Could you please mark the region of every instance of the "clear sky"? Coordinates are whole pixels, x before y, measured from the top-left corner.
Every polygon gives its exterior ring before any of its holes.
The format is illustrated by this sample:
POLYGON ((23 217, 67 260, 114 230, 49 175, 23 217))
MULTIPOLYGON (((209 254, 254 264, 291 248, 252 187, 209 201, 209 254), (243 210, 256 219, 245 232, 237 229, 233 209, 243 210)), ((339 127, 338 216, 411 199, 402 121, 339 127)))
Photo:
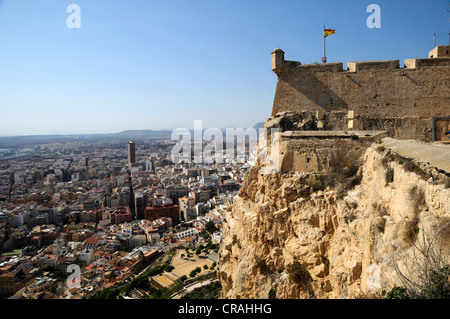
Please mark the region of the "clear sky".
POLYGON ((0 136, 65 133, 111 133, 131 129, 171 129, 177 127, 193 127, 194 120, 203 120, 203 127, 249 127, 266 120, 271 112, 277 78, 271 70, 270 52, 278 46, 286 52, 286 59, 310 63, 320 61, 323 54, 323 26, 335 29, 337 33, 327 37, 327 56, 329 62, 341 62, 390 59, 402 59, 426 57, 433 46, 433 33, 437 32, 437 45, 449 44, 449 16, 447 0, 340 0, 301 0, 112 0, 0 0, 0 136), (370 15, 366 10, 371 2, 381 7, 381 29, 369 29, 365 22, 370 15), (65 10, 72 2, 81 8, 81 29, 70 29, 65 22, 70 14, 65 10))

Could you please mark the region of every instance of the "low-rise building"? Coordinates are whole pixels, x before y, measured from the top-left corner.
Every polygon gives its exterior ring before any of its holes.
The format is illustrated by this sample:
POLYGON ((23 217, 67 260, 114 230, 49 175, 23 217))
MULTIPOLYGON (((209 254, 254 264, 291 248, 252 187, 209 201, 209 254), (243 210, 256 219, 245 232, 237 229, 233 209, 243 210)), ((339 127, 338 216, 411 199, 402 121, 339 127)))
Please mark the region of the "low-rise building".
POLYGON ((49 292, 54 292, 55 289, 57 285, 57 280, 53 278, 45 277, 37 277, 32 284, 31 284, 22 292, 22 296, 26 299, 40 299, 40 298, 44 293, 49 292))
POLYGON ((120 206, 111 212, 111 223, 117 225, 127 222, 131 222, 132 220, 132 216, 131 211, 129 206, 120 206))
POLYGON ((145 217, 146 219, 151 221, 162 218, 163 217, 167 217, 171 218, 174 223, 179 223, 180 220, 179 207, 178 205, 165 204, 167 205, 156 205, 149 207, 146 208, 145 213, 145 217))
POLYGON ((79 262, 83 262, 89 264, 93 262, 94 260, 94 254, 95 250, 91 248, 88 248, 78 253, 78 258, 79 262))

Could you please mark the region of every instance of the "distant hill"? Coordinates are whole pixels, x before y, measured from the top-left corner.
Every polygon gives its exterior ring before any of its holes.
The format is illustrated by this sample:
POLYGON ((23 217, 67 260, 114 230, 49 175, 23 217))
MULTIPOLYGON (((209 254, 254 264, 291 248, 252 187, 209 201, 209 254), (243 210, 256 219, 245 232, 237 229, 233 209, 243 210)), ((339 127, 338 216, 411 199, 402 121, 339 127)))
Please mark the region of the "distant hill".
POLYGON ((118 133, 110 134, 109 135, 118 137, 123 138, 168 138, 170 139, 172 132, 171 130, 127 130, 118 133))
POLYGON ((266 124, 264 122, 260 122, 256 124, 252 127, 258 130, 261 128, 264 128, 264 124, 266 124))
POLYGON ((106 141, 107 140, 122 142, 126 142, 131 139, 136 140, 166 139, 170 139, 171 135, 171 131, 167 130, 151 131, 153 130, 130 130, 117 133, 95 134, 82 134, 60 135, 38 135, 22 136, 0 137, 0 148, 7 148, 32 144, 38 144, 54 142, 64 142, 68 141, 73 142, 77 141, 92 142, 106 141))
MULTIPOLYGON (((142 141, 147 141, 157 139, 171 139, 172 130, 126 130, 118 133, 90 134, 72 134, 66 135, 62 134, 44 135, 15 136, 3 137, 0 136, 0 148, 12 148, 25 145, 49 143, 54 142, 66 142, 68 141, 73 142, 77 141, 88 142, 97 142, 110 140, 120 142, 128 142, 129 140, 133 140, 137 142, 142 141)), ((252 126, 257 129, 264 126, 263 121, 252 126)))

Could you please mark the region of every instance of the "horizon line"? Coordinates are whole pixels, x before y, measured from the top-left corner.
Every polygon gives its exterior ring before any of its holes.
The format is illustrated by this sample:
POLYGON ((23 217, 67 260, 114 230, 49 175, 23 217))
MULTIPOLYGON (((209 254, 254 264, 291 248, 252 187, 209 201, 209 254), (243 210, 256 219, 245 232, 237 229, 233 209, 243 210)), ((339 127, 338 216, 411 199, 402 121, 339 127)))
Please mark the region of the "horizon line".
MULTIPOLYGON (((116 132, 90 133, 49 133, 14 135, 0 135, 0 138, 9 138, 32 137, 43 137, 62 136, 60 137, 67 136, 71 136, 94 135, 110 135, 119 134, 127 132, 136 132, 140 131, 157 132, 161 132, 172 131, 183 128, 183 129, 194 130, 194 128, 191 128, 180 126, 171 128, 163 129, 128 129, 116 132)), ((223 130, 227 128, 242 128, 237 126, 227 126, 219 128, 219 129, 223 130)), ((262 121, 256 123, 252 126, 248 127, 250 128, 260 124, 266 123, 262 121)), ((204 130, 211 128, 218 128, 212 126, 201 129, 204 130)))

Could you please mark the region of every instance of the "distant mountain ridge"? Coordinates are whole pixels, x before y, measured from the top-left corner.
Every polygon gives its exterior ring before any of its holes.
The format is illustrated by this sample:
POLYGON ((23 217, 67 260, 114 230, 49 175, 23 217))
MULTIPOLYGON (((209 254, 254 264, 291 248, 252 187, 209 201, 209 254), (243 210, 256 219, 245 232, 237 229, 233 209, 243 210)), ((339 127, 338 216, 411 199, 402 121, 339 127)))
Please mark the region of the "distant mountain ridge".
MULTIPOLYGON (((172 130, 126 130, 116 133, 73 134, 61 134, 41 135, 7 136, 0 136, 0 148, 10 148, 15 146, 19 146, 31 144, 35 144, 55 142, 62 142, 69 141, 73 142, 78 141, 92 142, 110 140, 114 140, 120 142, 126 142, 129 140, 141 141, 159 139, 171 139, 172 130)), ((264 126, 264 122, 259 122, 252 127, 257 129, 264 126)))

